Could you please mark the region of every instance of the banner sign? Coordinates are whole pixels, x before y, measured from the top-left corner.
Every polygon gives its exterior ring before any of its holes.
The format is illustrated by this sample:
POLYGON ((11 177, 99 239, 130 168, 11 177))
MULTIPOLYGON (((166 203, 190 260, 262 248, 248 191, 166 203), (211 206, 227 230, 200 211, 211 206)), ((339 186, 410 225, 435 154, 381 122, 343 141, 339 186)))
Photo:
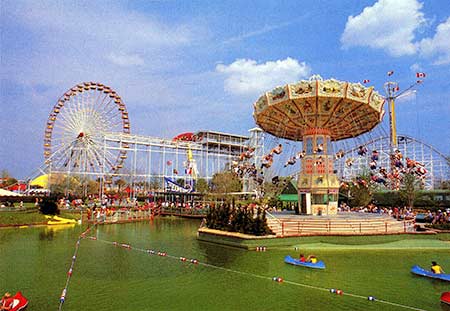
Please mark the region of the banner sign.
POLYGON ((166 191, 174 192, 185 193, 193 192, 193 188, 192 186, 188 184, 184 186, 184 187, 177 183, 173 180, 167 177, 164 177, 166 191))

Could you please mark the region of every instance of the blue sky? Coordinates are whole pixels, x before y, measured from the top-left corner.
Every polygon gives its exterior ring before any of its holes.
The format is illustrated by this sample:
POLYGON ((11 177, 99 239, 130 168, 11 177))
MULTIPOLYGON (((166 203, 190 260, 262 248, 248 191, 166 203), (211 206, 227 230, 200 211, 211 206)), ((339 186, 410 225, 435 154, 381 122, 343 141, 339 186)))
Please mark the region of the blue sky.
POLYGON ((123 99, 129 112, 132 133, 169 138, 183 131, 212 130, 243 134, 255 125, 252 115, 254 101, 265 91, 279 85, 307 78, 313 74, 320 74, 324 79, 333 78, 357 82, 367 79, 382 94, 387 71, 394 70, 393 78, 403 89, 416 81, 415 72, 425 72, 427 76, 415 95, 399 101, 397 107, 398 132, 411 135, 434 146, 446 154, 450 152, 450 0, 414 0, 280 1, 19 1, 1 0, 1 43, 0 127, 1 131, 0 169, 5 169, 18 178, 25 178, 43 163, 43 136, 48 115, 60 96, 75 84, 85 81, 96 81, 111 86, 123 99))

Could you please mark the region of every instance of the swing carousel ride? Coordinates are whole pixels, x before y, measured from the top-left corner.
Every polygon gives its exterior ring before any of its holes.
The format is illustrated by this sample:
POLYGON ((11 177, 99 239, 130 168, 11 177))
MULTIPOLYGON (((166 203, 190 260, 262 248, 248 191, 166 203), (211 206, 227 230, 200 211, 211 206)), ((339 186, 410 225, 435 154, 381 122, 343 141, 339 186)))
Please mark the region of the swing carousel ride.
MULTIPOLYGON (((324 80, 319 76, 312 76, 308 81, 304 80, 276 88, 266 93, 259 98, 254 105, 254 118, 258 126, 273 136, 293 141, 303 141, 303 148, 291 159, 291 163, 297 159, 301 160, 301 169, 299 173, 297 186, 302 213, 317 215, 332 215, 337 213, 338 194, 340 183, 333 164, 336 158, 343 154, 333 152, 332 142, 356 137, 373 129, 381 120, 384 114, 383 106, 384 98, 371 87, 366 87, 359 83, 345 82, 333 79, 324 80)), ((283 152, 281 143, 267 155, 263 157, 261 168, 268 168, 272 165, 274 157, 283 152)))

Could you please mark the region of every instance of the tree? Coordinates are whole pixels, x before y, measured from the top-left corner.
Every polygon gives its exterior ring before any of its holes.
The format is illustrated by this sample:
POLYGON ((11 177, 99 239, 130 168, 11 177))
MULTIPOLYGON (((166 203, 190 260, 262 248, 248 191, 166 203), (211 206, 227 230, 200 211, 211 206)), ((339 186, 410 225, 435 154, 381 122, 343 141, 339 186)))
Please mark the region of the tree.
POLYGON ((270 182, 265 182, 264 185, 264 189, 266 201, 265 203, 269 204, 269 206, 277 206, 281 202, 278 198, 281 193, 287 188, 292 186, 291 183, 293 178, 291 177, 276 177, 278 178, 274 179, 270 182))
POLYGON ((349 186, 349 200, 350 206, 355 207, 364 207, 368 205, 372 201, 373 197, 373 186, 370 182, 370 176, 366 174, 362 174, 355 179, 349 186))
POLYGON ((195 188, 196 188, 195 190, 200 193, 205 193, 209 191, 209 186, 206 180, 202 178, 198 178, 200 179, 197 179, 195 188))
POLYGON ((77 177, 72 176, 68 176, 61 174, 52 174, 49 178, 50 191, 56 195, 65 195, 69 193, 76 195, 82 195, 82 185, 77 177))
POLYGON ((1 187, 8 187, 8 186, 16 184, 18 182, 17 179, 13 178, 7 170, 2 170, 1 175, 2 180, 1 181, 1 187))
POLYGON ((90 194, 95 194, 99 193, 100 187, 100 183, 98 181, 94 180, 88 180, 87 183, 87 193, 90 194))
POLYGON ((1 172, 1 176, 2 180, 5 180, 10 177, 10 175, 8 171, 6 170, 2 170, 1 172))
POLYGON ((420 187, 420 183, 417 178, 414 174, 405 174, 403 177, 401 188, 399 192, 403 203, 408 207, 412 208, 414 204, 414 202, 418 195, 418 191, 420 187))
POLYGON ((450 189, 450 180, 443 180, 445 181, 441 181, 438 186, 438 189, 442 189, 445 190, 450 189))
MULTIPOLYGON (((160 179, 157 177, 151 177, 149 184, 149 188, 152 190, 157 190, 161 188, 161 179, 160 179)), ((157 174, 155 173, 154 173, 155 175, 157 174)))
POLYGON ((222 172, 214 174, 212 179, 211 186, 211 190, 213 193, 222 194, 227 201, 231 201, 231 196, 229 196, 229 193, 234 192, 241 192, 242 186, 240 179, 236 175, 231 172, 222 172))
POLYGON ((123 187, 124 186, 128 183, 126 181, 122 179, 119 179, 115 181, 115 184, 118 188, 118 192, 120 193, 123 187))

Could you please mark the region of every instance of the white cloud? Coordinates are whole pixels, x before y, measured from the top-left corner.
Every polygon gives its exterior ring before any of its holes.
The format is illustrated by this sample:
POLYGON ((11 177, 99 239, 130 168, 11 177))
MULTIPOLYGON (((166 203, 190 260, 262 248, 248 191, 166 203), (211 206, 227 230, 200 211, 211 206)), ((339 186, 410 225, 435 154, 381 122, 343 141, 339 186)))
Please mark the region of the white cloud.
POLYGON ((414 64, 410 66, 410 70, 415 73, 418 72, 423 72, 422 66, 420 64, 416 63, 414 63, 414 64))
POLYGON ((417 90, 409 90, 405 92, 404 93, 397 97, 397 101, 400 102, 407 102, 416 100, 417 90))
POLYGON ((428 57, 437 56, 437 61, 436 59, 435 64, 450 64, 450 16, 446 21, 438 25, 435 36, 432 38, 427 38, 423 39, 418 43, 419 51, 422 56, 428 57))
POLYGON ((134 54, 135 55, 128 55, 123 53, 119 54, 112 52, 114 53, 110 53, 107 57, 111 62, 120 66, 128 67, 129 66, 143 65, 144 64, 144 60, 139 56, 134 54))
POLYGON ((417 48, 414 43, 415 33, 420 27, 426 23, 423 12, 421 12, 422 4, 416 0, 380 0, 372 6, 365 8, 362 13, 356 16, 350 16, 347 21, 344 32, 341 37, 341 42, 344 48, 355 46, 363 46, 381 49, 386 49, 388 53, 394 56, 411 55, 416 53, 417 48))
POLYGON ((269 90, 279 85, 293 82, 310 75, 310 67, 305 63, 288 57, 284 60, 270 61, 259 65, 255 60, 247 59, 239 59, 229 65, 220 64, 216 66, 216 71, 226 76, 225 81, 225 90, 233 94, 250 95, 258 94, 269 90))
POLYGON ((266 25, 261 28, 257 30, 244 33, 234 37, 228 39, 223 42, 223 44, 227 44, 239 42, 243 40, 268 33, 281 28, 287 27, 297 22, 307 16, 307 14, 305 14, 293 20, 274 25, 266 25))
POLYGON ((40 29, 47 29, 53 36, 68 35, 72 38, 82 37, 85 41, 98 40, 99 44, 111 43, 116 47, 128 46, 133 47, 147 45, 151 47, 160 46, 171 46, 189 43, 193 37, 188 27, 176 23, 170 24, 161 23, 157 19, 146 16, 136 11, 127 10, 116 2, 108 2, 106 8, 104 3, 88 1, 66 2, 39 1, 35 2, 16 3, 16 8, 17 17, 30 27, 40 29))
POLYGON ((66 87, 84 80, 96 80, 106 83, 116 83, 116 80, 144 80, 150 84, 155 75, 181 66, 180 51, 190 47, 194 40, 199 40, 198 32, 202 32, 198 25, 174 22, 165 23, 150 15, 146 15, 123 7, 117 2, 109 2, 106 8, 102 2, 81 1, 74 2, 28 2, 9 2, 7 20, 3 24, 14 24, 19 29, 25 30, 29 41, 23 43, 29 48, 14 54, 12 49, 6 50, 4 57, 8 58, 10 66, 4 69, 10 76, 27 84, 44 83, 66 87), (43 77, 47 80, 42 82, 43 77))

